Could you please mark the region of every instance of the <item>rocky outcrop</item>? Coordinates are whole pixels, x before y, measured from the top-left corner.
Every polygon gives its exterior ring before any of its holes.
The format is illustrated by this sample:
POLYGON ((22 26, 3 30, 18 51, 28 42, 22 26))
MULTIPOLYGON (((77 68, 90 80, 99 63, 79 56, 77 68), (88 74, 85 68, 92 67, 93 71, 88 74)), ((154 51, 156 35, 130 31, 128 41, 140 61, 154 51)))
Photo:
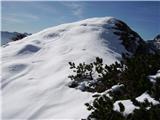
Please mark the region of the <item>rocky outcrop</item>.
POLYGON ((115 28, 116 32, 113 33, 117 35, 118 35, 120 40, 122 40, 122 43, 127 50, 128 51, 132 53, 144 53, 148 52, 148 48, 146 43, 145 42, 140 36, 140 35, 131 29, 127 24, 120 20, 117 20, 115 24, 114 30, 115 28))

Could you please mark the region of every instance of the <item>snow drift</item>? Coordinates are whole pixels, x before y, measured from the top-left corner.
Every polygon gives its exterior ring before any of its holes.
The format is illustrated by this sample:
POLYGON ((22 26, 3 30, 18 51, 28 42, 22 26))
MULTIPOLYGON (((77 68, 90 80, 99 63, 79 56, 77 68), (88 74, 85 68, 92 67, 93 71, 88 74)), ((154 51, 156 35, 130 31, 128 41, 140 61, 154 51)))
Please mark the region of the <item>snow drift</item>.
POLYGON ((2 48, 2 77, 1 81, 2 91, 2 119, 45 119, 49 118, 54 119, 75 119, 86 118, 89 113, 83 103, 89 102, 92 97, 92 93, 82 92, 79 90, 72 89, 68 87, 69 80, 67 77, 70 73, 68 62, 72 61, 76 63, 85 62, 90 62, 94 61, 96 56, 103 58, 104 63, 110 64, 121 59, 121 54, 127 51, 121 43, 118 36, 114 34, 115 29, 113 29, 117 20, 111 17, 106 17, 102 18, 93 18, 73 23, 59 25, 59 26, 49 28, 25 38, 23 40, 9 43, 9 45, 2 48))

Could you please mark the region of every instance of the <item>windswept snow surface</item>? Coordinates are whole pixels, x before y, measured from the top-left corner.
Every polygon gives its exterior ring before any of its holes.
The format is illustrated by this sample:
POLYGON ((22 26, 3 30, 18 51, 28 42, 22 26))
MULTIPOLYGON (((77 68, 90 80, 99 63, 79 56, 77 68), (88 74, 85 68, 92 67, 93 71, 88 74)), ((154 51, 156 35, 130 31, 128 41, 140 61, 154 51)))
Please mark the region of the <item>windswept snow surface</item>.
POLYGON ((93 18, 73 23, 65 24, 60 25, 55 27, 49 28, 25 38, 23 40, 9 43, 9 45, 5 47, 2 47, 2 78, 1 82, 2 90, 2 118, 5 119, 73 119, 78 119, 87 117, 89 113, 83 103, 90 102, 92 94, 87 92, 82 92, 79 90, 74 89, 67 86, 70 80, 66 77, 72 72, 69 69, 68 61, 72 61, 76 63, 83 62, 90 62, 94 61, 96 56, 102 57, 105 63, 110 64, 114 62, 120 60, 122 52, 126 52, 125 48, 121 44, 121 42, 116 35, 113 34, 113 28, 116 19, 110 17, 106 17, 102 18, 93 18))

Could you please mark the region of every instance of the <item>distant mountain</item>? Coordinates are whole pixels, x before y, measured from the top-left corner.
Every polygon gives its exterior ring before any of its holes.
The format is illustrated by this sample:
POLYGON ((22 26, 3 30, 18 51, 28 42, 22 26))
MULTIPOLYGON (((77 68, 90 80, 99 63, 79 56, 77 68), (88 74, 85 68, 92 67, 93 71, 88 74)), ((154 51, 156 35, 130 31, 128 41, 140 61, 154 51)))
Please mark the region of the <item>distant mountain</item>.
POLYGON ((160 51, 160 34, 159 34, 152 40, 148 40, 147 43, 149 45, 150 49, 154 50, 155 51, 160 51))
POLYGON ((32 35, 28 33, 21 33, 15 32, 1 31, 1 45, 4 45, 10 42, 12 42, 12 38, 15 37, 20 34, 24 34, 28 36, 28 35, 32 35))

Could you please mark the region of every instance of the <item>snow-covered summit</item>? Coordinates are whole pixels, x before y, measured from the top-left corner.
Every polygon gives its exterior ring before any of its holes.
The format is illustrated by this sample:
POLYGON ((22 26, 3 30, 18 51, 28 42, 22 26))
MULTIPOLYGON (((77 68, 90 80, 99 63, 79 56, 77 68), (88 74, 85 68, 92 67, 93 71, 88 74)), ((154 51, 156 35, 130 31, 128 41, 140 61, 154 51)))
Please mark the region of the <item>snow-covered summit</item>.
POLYGON ((67 77, 70 73, 68 62, 73 60, 75 63, 84 62, 90 62, 94 61, 96 56, 103 58, 104 63, 110 64, 121 59, 121 54, 128 51, 122 43, 122 41, 118 35, 113 32, 120 32, 116 27, 118 20, 114 18, 110 17, 105 17, 103 18, 92 18, 77 22, 59 25, 59 26, 49 28, 32 35, 25 38, 20 41, 11 42, 8 46, 2 47, 2 81, 1 79, 2 87, 2 98, 3 102, 2 107, 2 117, 5 119, 42 119, 46 118, 57 119, 78 119, 86 117, 88 113, 84 105, 84 103, 88 102, 91 98, 92 94, 78 90, 72 89, 67 86, 69 81, 67 77))

